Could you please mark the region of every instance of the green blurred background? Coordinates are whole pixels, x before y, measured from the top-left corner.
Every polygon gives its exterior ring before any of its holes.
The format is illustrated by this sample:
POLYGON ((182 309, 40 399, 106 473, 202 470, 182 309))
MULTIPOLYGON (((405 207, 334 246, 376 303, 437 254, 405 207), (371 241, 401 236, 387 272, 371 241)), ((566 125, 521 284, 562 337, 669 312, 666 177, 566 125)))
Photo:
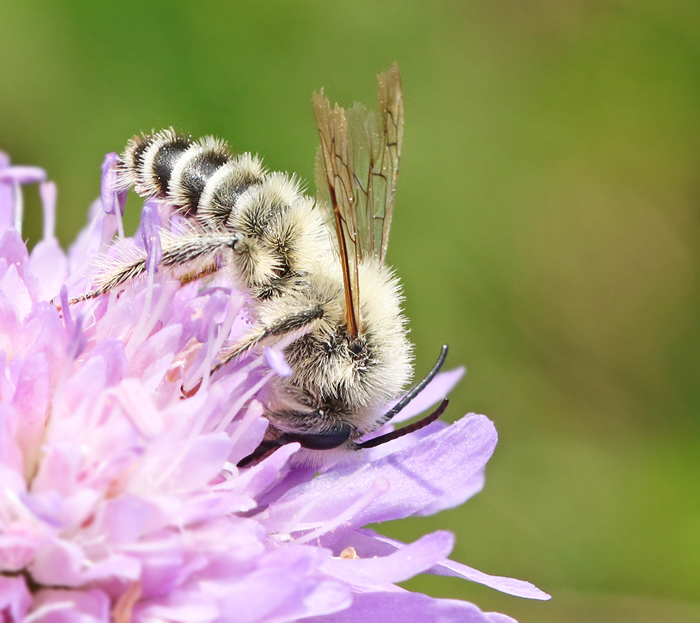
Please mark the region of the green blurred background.
MULTIPOLYGON (((526 602, 457 579, 420 577, 408 583, 409 588, 473 601, 485 609, 506 612, 525 622, 700 622, 700 321, 700 2, 654 0, 498 0, 371 2, 213 2, 45 1, 0 4, 0 146, 19 163, 41 165, 59 185, 59 238, 69 243, 99 188, 99 168, 104 152, 120 150, 134 132, 173 125, 199 135, 211 132, 228 139, 235 149, 259 152, 271 168, 294 172, 311 181, 316 141, 309 95, 321 86, 341 104, 376 101, 375 74, 397 60, 402 68, 407 122, 390 258, 404 282, 420 375, 428 369, 443 342, 451 343, 450 363, 470 369, 449 407, 452 418, 473 410, 493 418, 501 436, 483 492, 463 507, 434 517, 383 525, 381 531, 407 540, 441 527, 458 533, 454 558, 490 573, 529 579, 555 596, 551 603, 526 602)), ((28 200, 30 242, 40 235, 38 200, 31 191, 28 200)), ((128 218, 135 227, 138 202, 131 199, 128 218)))

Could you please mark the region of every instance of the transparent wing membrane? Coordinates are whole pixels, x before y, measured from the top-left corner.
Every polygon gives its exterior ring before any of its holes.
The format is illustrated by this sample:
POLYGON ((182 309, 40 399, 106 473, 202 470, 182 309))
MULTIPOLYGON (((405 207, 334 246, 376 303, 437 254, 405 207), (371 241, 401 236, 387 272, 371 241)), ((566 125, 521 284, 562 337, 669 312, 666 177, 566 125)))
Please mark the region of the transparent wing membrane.
POLYGON ((330 214, 336 230, 339 255, 343 270, 348 328, 348 334, 356 335, 359 324, 359 294, 358 263, 364 257, 372 255, 384 262, 388 244, 403 134, 403 105, 400 75, 396 63, 391 69, 378 75, 379 93, 379 109, 368 109, 358 103, 347 111, 336 104, 333 109, 323 92, 314 94, 313 103, 320 139, 315 175, 320 202, 330 214))

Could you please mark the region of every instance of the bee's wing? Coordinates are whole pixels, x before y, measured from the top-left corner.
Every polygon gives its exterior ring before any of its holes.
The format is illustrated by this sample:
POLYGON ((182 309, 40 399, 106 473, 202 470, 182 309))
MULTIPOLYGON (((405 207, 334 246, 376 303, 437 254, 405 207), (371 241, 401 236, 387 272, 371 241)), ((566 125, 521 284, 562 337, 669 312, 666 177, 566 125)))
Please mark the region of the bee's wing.
POLYGON ((379 109, 368 110, 356 104, 348 112, 348 116, 355 167, 354 174, 354 188, 357 199, 358 228, 360 233, 361 256, 372 253, 383 262, 386 256, 398 175, 404 124, 402 90, 398 67, 395 63, 391 69, 378 75, 379 95, 379 109))
POLYGON ((356 335, 359 322, 359 300, 358 263, 361 258, 371 254, 384 261, 387 249, 403 134, 403 104, 399 68, 394 64, 389 71, 379 74, 379 110, 366 108, 357 103, 347 112, 336 104, 333 109, 323 93, 313 95, 313 104, 321 142, 316 164, 316 183, 322 204, 332 213, 338 241, 338 248, 344 275, 348 330, 349 334, 356 335))
POLYGON ((315 176, 321 204, 331 211, 336 231, 339 255, 343 271, 348 335, 357 336, 359 323, 359 298, 358 265, 361 254, 361 249, 358 237, 356 206, 356 191, 354 187, 354 164, 349 139, 348 121, 344 109, 336 104, 333 109, 322 91, 313 95, 313 106, 320 137, 320 145, 315 176))

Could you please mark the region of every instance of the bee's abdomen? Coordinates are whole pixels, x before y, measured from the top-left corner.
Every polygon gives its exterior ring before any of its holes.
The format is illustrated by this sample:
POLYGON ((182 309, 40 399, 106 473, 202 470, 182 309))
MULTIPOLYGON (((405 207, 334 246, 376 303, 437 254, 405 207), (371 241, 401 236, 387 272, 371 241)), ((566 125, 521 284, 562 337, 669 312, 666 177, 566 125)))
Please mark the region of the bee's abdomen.
POLYGON ((207 183, 222 166, 230 161, 231 157, 226 143, 211 137, 205 137, 189 147, 173 164, 168 182, 167 197, 170 203, 188 214, 196 213, 203 192, 207 183))
POLYGON ((129 187, 133 186, 137 193, 145 197, 165 197, 168 191, 173 169, 186 151, 193 145, 189 137, 179 134, 172 129, 168 129, 160 132, 148 135, 144 134, 134 137, 129 141, 121 158, 121 174, 124 186, 129 187))
MULTIPOLYGON (((240 158, 233 161, 227 144, 212 137, 205 137, 196 141, 170 128, 153 134, 136 136, 129 141, 121 158, 121 174, 123 187, 133 187, 140 196, 163 198, 185 214, 194 215, 202 207, 208 210, 209 206, 203 204, 202 197, 208 184, 225 165, 235 168, 240 158)), ((236 177, 248 184, 257 182, 263 173, 256 159, 254 175, 250 170, 240 171, 236 177)), ((213 189, 209 189, 203 203, 210 202, 213 189)), ((231 211, 233 205, 219 207, 231 211)))

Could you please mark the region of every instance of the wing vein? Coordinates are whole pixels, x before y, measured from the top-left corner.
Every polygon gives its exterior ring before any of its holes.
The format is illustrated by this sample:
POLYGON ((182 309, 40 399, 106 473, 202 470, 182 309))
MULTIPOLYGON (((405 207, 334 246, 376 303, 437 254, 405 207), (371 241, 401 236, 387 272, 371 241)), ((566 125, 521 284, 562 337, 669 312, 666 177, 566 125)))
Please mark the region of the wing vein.
POLYGON ((361 331, 360 289, 358 267, 362 259, 372 257, 384 263, 387 250, 392 217, 403 133, 403 103, 400 75, 396 63, 389 70, 378 75, 379 108, 368 109, 358 103, 346 110, 336 104, 333 109, 322 91, 313 96, 313 105, 320 138, 320 147, 317 159, 316 178, 319 202, 329 213, 334 222, 338 253, 342 267, 344 284, 348 333, 354 337, 361 331))

